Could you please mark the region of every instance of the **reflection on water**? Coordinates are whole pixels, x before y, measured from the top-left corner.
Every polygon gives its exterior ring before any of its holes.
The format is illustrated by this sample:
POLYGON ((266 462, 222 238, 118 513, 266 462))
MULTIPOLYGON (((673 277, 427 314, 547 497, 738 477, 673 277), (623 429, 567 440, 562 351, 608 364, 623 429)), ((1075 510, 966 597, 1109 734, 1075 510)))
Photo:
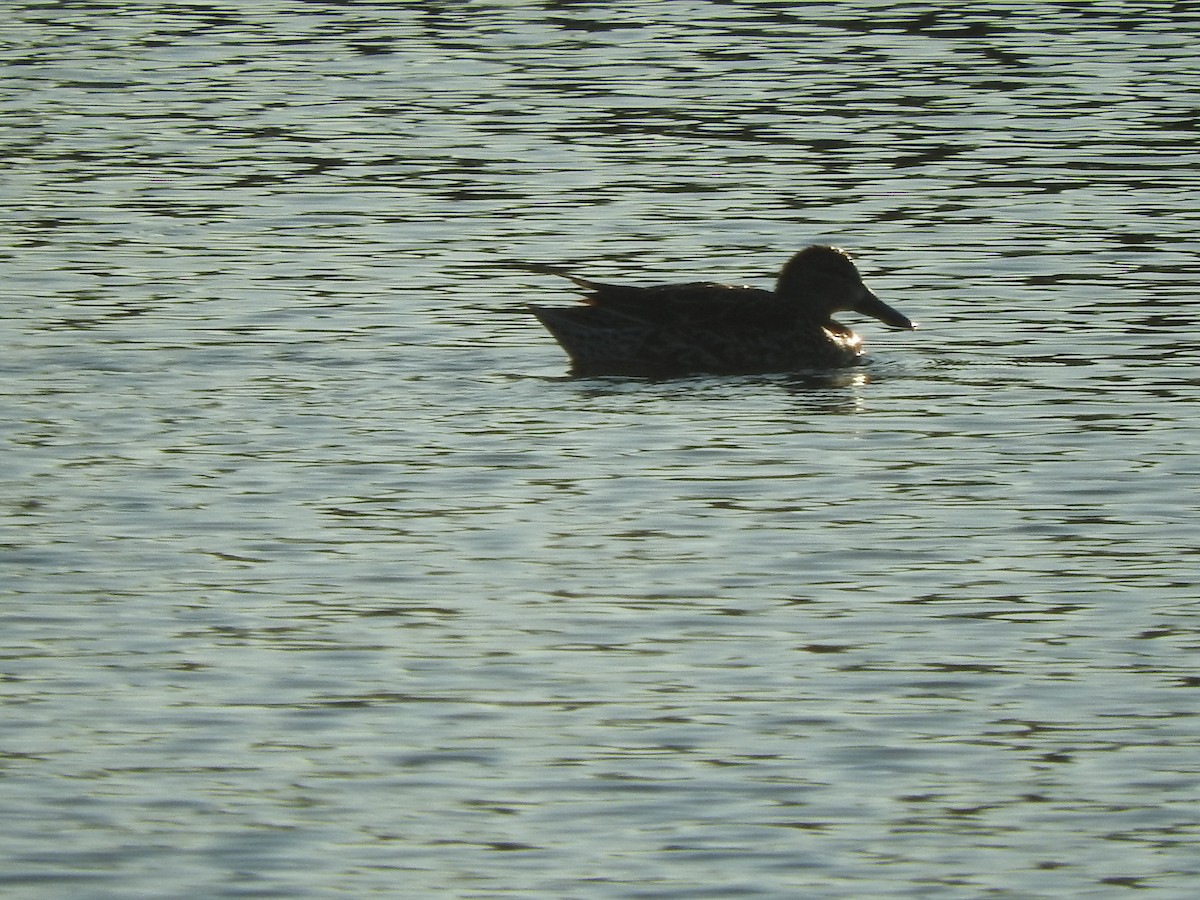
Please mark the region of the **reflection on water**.
POLYGON ((0 42, 4 70, 3 303, 4 728, 4 896, 127 898, 177 882, 201 897, 456 896, 1106 897, 1122 889, 1185 897, 1197 877, 1195 668, 1196 382, 1191 324, 1197 277, 1196 15, 1180 4, 998 2, 956 11, 897 3, 671 3, 258 5, 14 4, 0 42), (872 354, 864 369, 832 376, 578 380, 524 307, 549 295, 512 261, 556 260, 638 283, 687 278, 768 285, 781 257, 815 241, 848 246, 875 292, 922 322, 906 336, 857 321, 872 354))

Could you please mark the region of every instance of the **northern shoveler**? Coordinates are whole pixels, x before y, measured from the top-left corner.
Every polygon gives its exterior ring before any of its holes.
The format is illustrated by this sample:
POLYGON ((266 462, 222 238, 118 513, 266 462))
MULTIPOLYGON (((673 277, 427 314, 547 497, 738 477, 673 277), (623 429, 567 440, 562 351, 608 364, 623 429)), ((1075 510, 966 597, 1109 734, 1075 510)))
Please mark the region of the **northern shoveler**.
POLYGON ((706 282, 639 287, 604 284, 570 274, 555 265, 521 264, 523 269, 564 277, 587 290, 584 307, 529 307, 569 355, 575 374, 672 375, 694 373, 746 373, 783 372, 851 366, 863 360, 862 338, 831 317, 834 312, 851 311, 874 317, 892 328, 913 329, 915 324, 869 291, 847 252, 830 246, 811 246, 795 254, 782 268, 774 291, 706 282))

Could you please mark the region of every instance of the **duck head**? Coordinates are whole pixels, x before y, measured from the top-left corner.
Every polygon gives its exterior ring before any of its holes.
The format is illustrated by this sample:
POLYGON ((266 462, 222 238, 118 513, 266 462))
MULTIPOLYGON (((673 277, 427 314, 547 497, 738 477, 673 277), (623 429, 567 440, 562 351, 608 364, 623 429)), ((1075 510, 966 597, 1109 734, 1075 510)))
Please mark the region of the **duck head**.
POLYGON ((891 327, 901 329, 914 329, 914 325, 908 318, 882 301, 862 283, 862 279, 850 256, 843 250, 830 246, 815 245, 798 252, 783 266, 777 282, 776 293, 781 299, 797 302, 826 320, 836 312, 851 311, 872 317, 891 327))

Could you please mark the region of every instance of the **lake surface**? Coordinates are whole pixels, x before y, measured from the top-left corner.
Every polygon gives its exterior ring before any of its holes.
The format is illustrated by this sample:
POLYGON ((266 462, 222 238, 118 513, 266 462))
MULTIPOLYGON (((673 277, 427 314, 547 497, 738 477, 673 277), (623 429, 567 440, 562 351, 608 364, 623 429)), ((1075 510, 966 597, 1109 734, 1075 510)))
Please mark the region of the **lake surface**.
POLYGON ((1197 311, 1200 276, 1200 11, 1186 3, 588 2, 146 4, 11 2, 0 41, 2 416, 0 891, 7 898, 205 898, 1193 897, 1200 880, 1200 424, 1197 311), (791 252, 817 241, 848 247, 874 292, 922 325, 911 334, 856 320, 873 356, 842 377, 569 378, 565 357, 524 305, 574 301, 567 283, 510 268, 512 260, 559 261, 600 280, 714 280, 766 285, 791 252))

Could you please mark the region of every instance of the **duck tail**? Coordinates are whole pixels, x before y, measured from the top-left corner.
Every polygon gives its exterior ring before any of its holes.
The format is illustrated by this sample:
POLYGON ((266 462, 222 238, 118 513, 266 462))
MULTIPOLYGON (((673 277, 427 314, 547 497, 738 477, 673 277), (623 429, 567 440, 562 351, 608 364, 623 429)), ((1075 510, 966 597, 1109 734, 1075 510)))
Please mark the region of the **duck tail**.
POLYGON ((645 323, 630 317, 591 306, 581 306, 561 308, 530 305, 529 309, 567 353, 577 367, 589 368, 604 364, 633 361, 648 337, 649 329, 645 323))
POLYGON ((598 290, 603 287, 601 284, 573 274, 558 265, 534 262, 514 262, 509 265, 516 269, 543 274, 548 274, 567 279, 579 286, 592 291, 598 290))

